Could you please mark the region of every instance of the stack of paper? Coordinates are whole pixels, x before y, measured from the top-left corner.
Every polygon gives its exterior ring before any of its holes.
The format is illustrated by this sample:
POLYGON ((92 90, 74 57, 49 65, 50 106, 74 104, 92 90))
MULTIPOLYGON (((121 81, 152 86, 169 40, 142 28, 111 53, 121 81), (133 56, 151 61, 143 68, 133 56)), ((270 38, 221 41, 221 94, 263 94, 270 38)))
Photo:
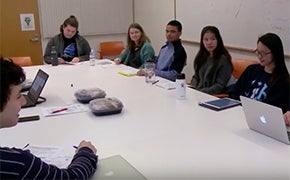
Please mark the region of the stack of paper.
POLYGON ((36 146, 30 145, 24 148, 26 149, 24 150, 28 149, 31 153, 40 158, 40 159, 48 164, 52 164, 60 168, 65 168, 70 164, 72 157, 72 155, 65 155, 64 150, 63 152, 63 147, 53 146, 36 146))

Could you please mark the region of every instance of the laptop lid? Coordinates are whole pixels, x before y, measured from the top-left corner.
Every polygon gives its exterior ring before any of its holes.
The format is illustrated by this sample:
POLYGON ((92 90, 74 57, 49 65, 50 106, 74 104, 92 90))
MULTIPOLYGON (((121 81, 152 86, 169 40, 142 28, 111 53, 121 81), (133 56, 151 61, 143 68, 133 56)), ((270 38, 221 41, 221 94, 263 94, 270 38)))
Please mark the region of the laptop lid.
POLYGON ((91 179, 95 179, 100 180, 104 179, 109 180, 147 180, 147 178, 142 174, 134 167, 120 155, 116 155, 103 159, 100 160, 98 165, 98 169, 94 175, 91 179))
POLYGON ((240 98, 245 115, 247 123, 249 128, 260 133, 278 140, 287 144, 290 144, 289 138, 287 132, 287 128, 283 117, 283 113, 281 109, 281 108, 276 107, 259 101, 242 96, 240 96, 240 98))
MULTIPOLYGON (((37 102, 38 98, 39 98, 42 91, 46 83, 49 76, 48 74, 43 71, 44 70, 39 69, 36 75, 36 76, 33 81, 31 87, 28 92, 27 96, 34 106, 37 102)), ((25 107, 25 105, 21 106, 24 107, 25 107)))

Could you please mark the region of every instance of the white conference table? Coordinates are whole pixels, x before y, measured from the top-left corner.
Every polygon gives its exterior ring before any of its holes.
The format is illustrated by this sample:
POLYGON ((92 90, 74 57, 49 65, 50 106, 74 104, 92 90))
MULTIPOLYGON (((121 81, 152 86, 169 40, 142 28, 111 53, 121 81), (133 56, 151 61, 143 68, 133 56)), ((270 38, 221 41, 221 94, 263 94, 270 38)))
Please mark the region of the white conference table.
POLYGON ((242 107, 240 106, 218 112, 199 106, 197 102, 216 99, 215 97, 187 88, 185 100, 175 100, 175 90, 166 90, 151 84, 146 84, 144 78, 136 76, 126 77, 119 74, 117 72, 128 67, 122 65, 115 67, 106 68, 101 65, 91 66, 86 62, 76 65, 65 65, 53 66, 49 65, 25 67, 27 78, 33 79, 39 67, 50 75, 47 83, 41 95, 45 97, 47 101, 34 107, 21 110, 21 116, 39 114, 41 119, 36 121, 21 123, 14 127, 0 130, 1 146, 9 146, 22 147, 26 144, 58 146, 64 147, 65 151, 72 154, 74 150, 71 146, 76 145, 82 140, 90 140, 97 148, 100 159, 119 154, 149 179, 276 179, 290 179, 290 146, 255 132, 248 129, 242 107), (77 89, 97 87, 106 91, 108 97, 115 97, 121 100, 124 106, 121 114, 106 116, 95 116, 90 111, 74 114, 50 117, 44 117, 41 113, 41 108, 66 104, 77 103, 74 93, 77 89))

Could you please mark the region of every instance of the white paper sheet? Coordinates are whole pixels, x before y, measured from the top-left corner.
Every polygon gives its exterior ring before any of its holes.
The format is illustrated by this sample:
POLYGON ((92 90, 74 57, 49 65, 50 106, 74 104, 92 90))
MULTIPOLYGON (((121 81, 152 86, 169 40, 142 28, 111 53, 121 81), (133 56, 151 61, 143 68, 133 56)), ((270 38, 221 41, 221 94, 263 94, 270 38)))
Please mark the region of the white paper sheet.
POLYGON ((80 104, 71 104, 67 105, 57 106, 52 107, 42 108, 42 112, 44 116, 53 116, 69 114, 84 112, 88 110, 84 105, 80 104))

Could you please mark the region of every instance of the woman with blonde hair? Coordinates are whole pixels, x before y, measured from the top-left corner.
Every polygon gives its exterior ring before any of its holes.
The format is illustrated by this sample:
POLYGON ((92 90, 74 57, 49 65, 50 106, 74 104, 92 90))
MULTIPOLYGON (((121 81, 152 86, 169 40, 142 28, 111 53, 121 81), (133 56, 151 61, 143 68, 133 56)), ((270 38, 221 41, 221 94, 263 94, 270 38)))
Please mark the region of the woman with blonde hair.
POLYGON ((136 68, 143 68, 145 63, 149 60, 154 59, 155 55, 154 50, 150 44, 150 40, 145 33, 142 27, 138 23, 134 23, 129 26, 127 36, 127 46, 123 53, 118 57, 113 60, 118 64, 123 63, 126 65, 136 68))

